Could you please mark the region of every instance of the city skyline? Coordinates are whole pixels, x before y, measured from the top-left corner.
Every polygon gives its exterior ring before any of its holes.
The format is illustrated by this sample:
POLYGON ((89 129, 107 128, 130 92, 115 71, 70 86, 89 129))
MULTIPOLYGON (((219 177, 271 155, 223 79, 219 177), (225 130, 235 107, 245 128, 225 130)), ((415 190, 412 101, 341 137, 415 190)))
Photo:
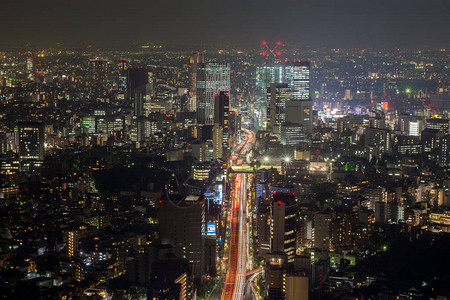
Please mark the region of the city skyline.
POLYGON ((6 4, 0 38, 0 262, 0 299, 60 300, 335 300, 450 300, 450 51, 448 47, 449 0, 376 0, 369 2, 350 0, 213 1, 134 0, 124 3, 114 0, 66 2, 20 0, 6 4))

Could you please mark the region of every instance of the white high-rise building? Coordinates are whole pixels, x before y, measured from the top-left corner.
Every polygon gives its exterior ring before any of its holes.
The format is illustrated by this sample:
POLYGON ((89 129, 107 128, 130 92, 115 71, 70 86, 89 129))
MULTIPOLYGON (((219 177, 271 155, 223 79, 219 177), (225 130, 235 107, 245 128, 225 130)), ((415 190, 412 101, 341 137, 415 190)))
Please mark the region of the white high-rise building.
POLYGON ((207 125, 214 125, 214 111, 215 95, 220 93, 222 90, 226 92, 230 90, 230 65, 223 63, 208 63, 199 65, 197 69, 197 75, 196 79, 197 81, 196 94, 197 120, 198 124, 207 125))
POLYGON ((307 100, 311 99, 310 88, 310 78, 311 66, 310 62, 304 61, 295 61, 287 64, 289 65, 286 68, 286 79, 288 83, 292 90, 291 100, 307 100))

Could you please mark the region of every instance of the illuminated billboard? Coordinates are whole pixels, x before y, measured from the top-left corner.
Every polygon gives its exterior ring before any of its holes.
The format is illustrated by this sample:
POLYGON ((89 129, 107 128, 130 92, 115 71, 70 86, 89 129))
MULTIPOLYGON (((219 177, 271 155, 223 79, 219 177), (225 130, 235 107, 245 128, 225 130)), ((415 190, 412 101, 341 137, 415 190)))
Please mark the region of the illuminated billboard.
POLYGON ((209 236, 215 236, 216 234, 216 223, 212 222, 211 223, 207 223, 207 230, 206 234, 209 236))
POLYGON ((214 202, 217 204, 222 204, 223 200, 223 185, 221 184, 217 184, 215 185, 214 202))

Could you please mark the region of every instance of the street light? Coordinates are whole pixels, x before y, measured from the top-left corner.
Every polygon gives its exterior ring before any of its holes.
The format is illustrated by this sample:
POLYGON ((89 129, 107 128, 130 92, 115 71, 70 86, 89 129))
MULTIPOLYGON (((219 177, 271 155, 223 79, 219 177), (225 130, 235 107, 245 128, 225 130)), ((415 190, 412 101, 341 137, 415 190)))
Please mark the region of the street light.
POLYGON ((264 161, 267 162, 269 161, 269 157, 267 155, 265 158, 264 156, 264 161))
POLYGON ((290 157, 286 157, 285 160, 285 162, 290 162, 290 157))

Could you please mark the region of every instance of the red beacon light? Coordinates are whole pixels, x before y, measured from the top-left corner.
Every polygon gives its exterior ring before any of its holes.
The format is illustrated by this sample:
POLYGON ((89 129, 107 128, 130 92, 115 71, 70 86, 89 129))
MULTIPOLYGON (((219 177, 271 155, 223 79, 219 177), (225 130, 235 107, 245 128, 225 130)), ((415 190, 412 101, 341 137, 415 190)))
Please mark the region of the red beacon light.
POLYGON ((263 41, 262 44, 265 45, 267 44, 266 41, 263 41))
POLYGON ((281 42, 278 42, 277 45, 281 45, 281 42))

